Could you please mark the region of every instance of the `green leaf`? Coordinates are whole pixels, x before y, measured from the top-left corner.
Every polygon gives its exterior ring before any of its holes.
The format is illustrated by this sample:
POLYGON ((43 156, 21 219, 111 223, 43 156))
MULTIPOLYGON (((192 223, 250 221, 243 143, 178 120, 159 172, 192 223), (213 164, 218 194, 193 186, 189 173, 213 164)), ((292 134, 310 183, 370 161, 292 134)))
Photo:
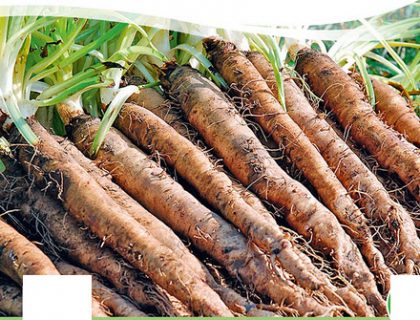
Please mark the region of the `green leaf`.
POLYGON ((105 139, 106 136, 118 115, 123 105, 126 101, 133 93, 138 92, 138 87, 134 86, 128 86, 119 90, 119 91, 108 107, 101 121, 101 123, 96 134, 93 142, 90 149, 90 155, 96 155, 105 139))
POLYGON ((210 75, 212 79, 216 84, 218 86, 224 89, 228 89, 228 86, 226 82, 223 78, 215 69, 211 63, 203 53, 199 51, 195 48, 189 45, 185 44, 181 44, 172 49, 173 50, 182 50, 187 52, 193 56, 194 56, 210 75))
POLYGON ((354 54, 354 58, 356 62, 358 68, 363 79, 363 80, 366 90, 370 104, 375 108, 376 101, 375 100, 375 96, 371 79, 370 78, 366 68, 366 64, 363 58, 360 57, 356 54, 354 54))
POLYGON ((91 87, 94 85, 102 84, 102 82, 99 76, 95 76, 95 77, 84 79, 72 86, 61 92, 55 96, 51 98, 43 100, 37 100, 36 103, 37 106, 42 107, 54 105, 59 103, 72 96, 77 93, 79 93, 86 89, 86 88, 91 87))
POLYGON ((256 50, 260 52, 268 60, 272 67, 274 75, 276 81, 278 96, 277 98, 282 108, 287 112, 287 108, 285 99, 284 86, 284 81, 283 76, 281 72, 282 65, 280 49, 278 44, 274 39, 274 37, 265 35, 247 34, 247 39, 251 40, 256 50))
POLYGON ((60 83, 58 83, 48 88, 41 93, 37 98, 37 100, 44 100, 48 99, 77 84, 85 79, 91 78, 95 76, 95 75, 99 75, 102 71, 106 70, 106 68, 103 64, 99 63, 82 72, 77 73, 66 80, 60 83))
POLYGON ((27 83, 32 75, 44 70, 64 55, 64 54, 70 47, 74 42, 77 36, 85 25, 87 20, 88 19, 81 19, 77 21, 77 25, 74 31, 68 35, 68 37, 63 45, 59 45, 59 49, 55 50, 54 53, 49 55, 48 57, 44 58, 38 63, 32 66, 27 72, 25 79, 25 83, 27 83))
POLYGON ((97 39, 85 46, 80 50, 76 51, 70 55, 66 58, 62 60, 56 65, 38 74, 31 79, 32 82, 42 79, 56 72, 73 63, 82 57, 86 55, 91 51, 100 47, 103 43, 112 39, 118 35, 123 29, 127 27, 127 24, 119 23, 111 29, 97 39))
POLYGON ((12 93, 10 96, 5 97, 0 88, 0 104, 4 106, 8 115, 9 115, 14 124, 18 130, 27 142, 32 145, 36 145, 39 140, 26 121, 21 113, 15 97, 12 93))
POLYGON ((372 59, 378 62, 387 67, 390 71, 391 72, 395 74, 402 74, 402 71, 397 67, 390 61, 383 57, 377 54, 372 52, 369 52, 364 55, 367 59, 368 58, 372 59))
POLYGON ((6 169, 6 167, 2 160, 0 160, 0 173, 3 173, 6 169))
POLYGON ((377 37, 380 42, 403 71, 412 86, 413 89, 417 88, 417 85, 412 74, 410 70, 404 62, 383 37, 366 19, 362 19, 360 20, 374 36, 377 37))

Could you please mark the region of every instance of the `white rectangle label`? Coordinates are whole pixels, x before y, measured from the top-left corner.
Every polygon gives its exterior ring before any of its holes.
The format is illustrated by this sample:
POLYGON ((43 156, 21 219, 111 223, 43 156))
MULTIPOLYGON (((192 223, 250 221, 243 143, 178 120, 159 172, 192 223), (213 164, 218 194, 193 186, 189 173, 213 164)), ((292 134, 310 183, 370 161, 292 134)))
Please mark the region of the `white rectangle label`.
POLYGON ((54 320, 58 319, 63 320, 91 320, 92 300, 92 277, 88 275, 23 275, 23 320, 54 320))
POLYGON ((397 275, 391 277, 391 290, 389 308, 390 306, 390 316, 391 320, 403 320, 420 319, 420 276, 410 275, 397 275))

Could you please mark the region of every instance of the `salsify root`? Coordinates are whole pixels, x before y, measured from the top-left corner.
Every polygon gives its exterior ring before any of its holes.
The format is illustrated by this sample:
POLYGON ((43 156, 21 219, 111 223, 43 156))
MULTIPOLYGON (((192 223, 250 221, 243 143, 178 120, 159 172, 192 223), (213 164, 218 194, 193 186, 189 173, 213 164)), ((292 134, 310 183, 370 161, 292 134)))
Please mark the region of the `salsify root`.
POLYGON ((59 275, 59 273, 51 261, 36 245, 31 242, 9 225, 0 219, 0 271, 7 275, 16 282, 22 285, 23 281, 23 275, 59 275))
POLYGON ((381 314, 385 314, 385 303, 377 290, 373 275, 369 271, 362 258, 357 248, 342 228, 334 215, 318 202, 304 186, 292 179, 278 166, 240 116, 235 108, 215 85, 190 68, 186 67, 175 67, 167 70, 166 76, 162 80, 171 95, 177 98, 189 121, 200 133, 207 143, 212 146, 233 174, 245 185, 250 187, 261 197, 268 200, 274 205, 287 208, 286 220, 301 234, 312 241, 313 245, 325 252, 332 255, 339 270, 352 280, 352 284, 366 296, 369 302, 377 308, 381 314))
POLYGON ((174 233, 169 227, 159 220, 126 193, 117 185, 111 181, 109 174, 98 167, 90 160, 83 155, 69 140, 65 140, 60 143, 64 148, 101 186, 109 195, 133 217, 140 223, 147 227, 148 231, 155 237, 159 239, 161 243, 173 251, 177 256, 188 264, 189 268, 193 271, 214 290, 218 293, 227 306, 233 311, 240 314, 246 314, 251 313, 255 315, 259 313, 266 316, 268 312, 256 310, 258 306, 238 294, 229 288, 225 288, 217 284, 204 265, 193 255, 189 251, 180 239, 174 233))
MULTIPOLYGON (((285 302, 298 310, 301 315, 310 312, 314 314, 322 314, 330 309, 320 305, 303 292, 304 291, 289 281, 279 277, 268 268, 271 262, 252 245, 248 244, 244 236, 231 225, 205 207, 171 178, 154 162, 116 130, 112 128, 108 133, 103 145, 97 154, 95 161, 99 166, 109 171, 117 183, 151 212, 167 224, 175 231, 189 238, 195 246, 213 257, 229 271, 235 277, 239 275, 243 281, 253 285, 259 293, 268 295, 276 302, 280 304, 285 302)), ((71 136, 78 148, 88 154, 96 132, 99 126, 99 120, 93 120, 88 117, 78 117, 72 121, 71 136)))
MULTIPOLYGON (((132 95, 127 101, 138 105, 150 111, 170 125, 179 134, 192 142, 204 152, 212 162, 216 162, 219 159, 213 160, 212 157, 211 150, 208 150, 208 146, 204 146, 207 150, 203 150, 203 142, 199 138, 198 132, 187 122, 183 119, 182 110, 172 105, 172 101, 166 99, 159 93, 155 90, 150 88, 142 88, 139 92, 132 95)), ((263 216, 270 219, 271 215, 262 202, 257 196, 235 179, 230 176, 229 172, 225 171, 222 166, 218 166, 215 168, 225 173, 232 181, 233 188, 240 194, 246 203, 263 216)))
MULTIPOLYGON (((283 72, 285 99, 288 113, 295 122, 301 127, 305 134, 318 149, 330 167, 365 213, 368 218, 388 223, 390 208, 398 208, 398 213, 407 214, 403 208, 393 201, 376 177, 351 150, 347 145, 335 132, 324 118, 317 114, 300 89, 287 72, 283 72)), ((389 290, 391 273, 384 260, 383 256, 374 244, 372 233, 369 226, 370 222, 365 216, 361 215, 349 220, 341 216, 337 216, 342 224, 347 226, 347 231, 359 246, 362 253, 378 280, 382 285, 386 294, 389 290)), ((266 81, 276 98, 278 91, 272 66, 260 52, 247 52, 247 57, 266 81)), ((403 228, 399 228, 401 232, 406 232, 403 228)), ((399 230, 395 230, 396 235, 399 230)))
MULTIPOLYGON (((127 296, 140 305, 155 309, 162 315, 177 316, 193 315, 181 302, 172 301, 173 297, 168 297, 167 293, 152 282, 143 274, 138 273, 120 257, 110 249, 102 246, 100 239, 93 239, 85 229, 81 227, 73 217, 67 214, 60 203, 43 192, 31 187, 22 172, 8 173, 7 178, 13 180, 13 190, 9 190, 10 209, 19 209, 19 216, 22 220, 35 228, 47 246, 53 247, 50 251, 60 250, 61 255, 69 258, 85 268, 105 278, 122 294, 127 296), (50 237, 54 243, 49 243, 50 237)), ((0 182, 0 187, 4 187, 0 182)), ((12 166, 17 167, 16 163, 12 166)))
POLYGON ((296 71, 307 80, 313 92, 323 99, 327 107, 331 109, 342 126, 348 129, 353 139, 359 144, 367 149, 376 159, 381 166, 391 172, 396 173, 417 200, 420 201, 420 151, 415 146, 408 142, 399 134, 379 119, 375 113, 372 106, 367 102, 364 94, 356 82, 348 75, 328 56, 308 48, 304 48, 298 52, 296 60, 296 71))
MULTIPOLYGON (((398 253, 390 257, 392 266, 399 272, 414 273, 420 268, 420 243, 414 223, 409 214, 401 205, 392 200, 387 191, 372 172, 367 168, 355 154, 343 146, 342 158, 338 160, 327 148, 320 144, 320 149, 325 151, 325 157, 337 171, 337 176, 342 176, 342 182, 350 187, 357 188, 355 196, 359 196, 367 214, 371 218, 385 222, 387 232, 391 231, 393 245, 397 247, 390 251, 398 253)), ((298 63, 298 71, 303 74, 312 70, 312 59, 319 56, 324 67, 320 70, 330 78, 330 74, 337 74, 338 78, 337 83, 342 83, 342 89, 338 91, 343 95, 343 99, 351 92, 354 96, 351 105, 352 111, 348 113, 340 106, 345 100, 336 100, 329 90, 337 90, 332 87, 325 92, 324 98, 345 127, 349 127, 353 136, 359 143, 367 145, 377 160, 389 166, 397 166, 400 156, 407 160, 406 166, 412 161, 414 168, 412 183, 416 184, 415 180, 419 179, 420 159, 416 148, 397 136, 395 131, 389 128, 377 118, 371 107, 364 99, 363 93, 359 90, 356 83, 344 72, 330 60, 318 54, 310 55, 307 61, 301 61, 304 65, 298 63), (397 150, 396 158, 384 159, 390 148, 397 150), (406 148, 411 151, 405 153, 406 148), (417 175, 415 172, 417 162, 417 175), (305 68, 306 63, 310 64, 305 68), (392 165, 393 160, 396 164, 392 165)), ((315 86, 319 95, 327 86, 326 82, 322 87, 318 81, 315 86)), ((308 80, 312 79, 315 71, 311 71, 308 75, 308 80)))
POLYGON ((234 187, 229 177, 224 173, 216 169, 205 154, 161 119, 146 109, 134 104, 125 104, 122 109, 116 122, 117 127, 140 146, 153 152, 159 152, 165 160, 166 164, 171 166, 187 181, 197 190, 204 199, 220 212, 246 235, 268 254, 276 256, 283 268, 294 276, 298 284, 306 289, 315 290, 320 290, 334 303, 338 305, 343 303, 335 292, 336 290, 322 272, 317 272, 309 259, 301 259, 292 244, 290 235, 286 235, 277 225, 273 217, 268 214, 261 220, 261 214, 255 211, 244 200, 234 187))
POLYGON ((3 282, 1 277, 0 280, 0 311, 4 313, 9 316, 13 316, 20 317, 22 316, 22 292, 20 288, 13 284, 8 282, 3 282))
POLYGON ((323 157, 295 121, 289 109, 285 111, 273 95, 265 80, 258 71, 242 52, 232 43, 213 38, 204 39, 204 45, 210 58, 215 66, 228 83, 237 86, 237 92, 243 99, 244 106, 261 126, 266 133, 272 137, 279 147, 284 149, 298 169, 302 171, 305 176, 315 189, 329 209, 335 214, 339 221, 349 227, 350 232, 359 240, 363 239, 366 250, 364 250, 372 265, 381 263, 385 267, 381 254, 369 240, 369 232, 366 219, 355 204, 345 188, 328 165, 323 157), (372 255, 373 251, 377 254, 372 255))
POLYGON ((416 114, 413 107, 410 105, 410 101, 408 101, 393 87, 379 80, 373 79, 372 80, 376 103, 374 109, 382 120, 399 132, 403 134, 406 139, 418 147, 420 147, 420 119, 416 114))
POLYGON ((106 193, 76 161, 67 155, 63 149, 46 130, 34 120, 29 121, 32 130, 38 135, 40 141, 35 148, 23 145, 18 147, 19 158, 23 165, 35 178, 38 183, 43 184, 46 180, 50 182, 47 189, 53 194, 62 200, 65 207, 74 217, 85 224, 107 244, 119 253, 134 266, 147 274, 154 281, 183 302, 189 305, 198 314, 228 316, 232 315, 216 293, 206 284, 188 271, 188 267, 173 254, 171 250, 163 246, 142 226, 133 218, 113 201, 106 193))

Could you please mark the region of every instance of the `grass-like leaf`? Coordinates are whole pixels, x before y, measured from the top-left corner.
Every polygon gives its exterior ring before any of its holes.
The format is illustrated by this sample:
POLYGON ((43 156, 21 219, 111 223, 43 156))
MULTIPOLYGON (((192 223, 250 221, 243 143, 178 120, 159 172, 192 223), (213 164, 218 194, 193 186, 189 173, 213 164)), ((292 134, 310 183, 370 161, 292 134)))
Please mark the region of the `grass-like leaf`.
POLYGON ((380 42, 403 71, 405 74, 411 85, 413 89, 417 89, 417 83, 416 83, 412 74, 410 70, 401 58, 382 36, 366 19, 359 19, 375 37, 377 37, 380 42))
POLYGON ((102 119, 101 123, 93 141, 90 151, 91 155, 96 155, 105 139, 106 135, 110 129, 118 115, 123 105, 126 101, 133 93, 138 92, 139 88, 131 85, 123 88, 119 90, 119 91, 108 107, 102 119))
POLYGON ((364 85, 365 86, 369 101, 371 105, 375 108, 376 101, 375 100, 375 96, 373 88, 372 82, 367 71, 366 64, 363 58, 360 57, 356 54, 354 54, 354 58, 356 62, 356 64, 363 79, 364 85))
POLYGON ((281 55, 279 45, 274 39, 274 37, 265 35, 259 36, 255 34, 246 34, 247 39, 251 42, 251 46, 261 53, 269 62, 272 66, 278 90, 278 100, 283 109, 287 112, 287 108, 285 100, 284 85, 284 81, 282 73, 281 74, 282 62, 281 55))
POLYGON ((7 97, 4 97, 3 93, 0 88, 0 104, 9 116, 18 130, 27 142, 32 145, 36 145, 39 140, 28 124, 25 120, 19 108, 18 104, 14 95, 13 94, 7 97))
POLYGON ((203 53, 199 51, 195 48, 190 45, 185 44, 181 44, 172 49, 173 50, 182 50, 187 52, 195 58, 205 69, 210 75, 212 79, 216 84, 218 86, 224 89, 225 89, 229 88, 226 82, 223 78, 215 69, 211 63, 203 53))
POLYGON ((2 160, 0 160, 0 173, 3 173, 6 169, 6 167, 2 160))

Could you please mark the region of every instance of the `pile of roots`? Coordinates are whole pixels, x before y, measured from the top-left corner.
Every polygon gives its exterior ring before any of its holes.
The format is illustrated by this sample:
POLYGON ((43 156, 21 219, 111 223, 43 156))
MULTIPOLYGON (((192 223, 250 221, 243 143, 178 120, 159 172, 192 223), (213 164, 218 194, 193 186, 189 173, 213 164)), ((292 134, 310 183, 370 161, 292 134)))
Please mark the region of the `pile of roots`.
MULTIPOLYGON (((14 128, 3 133, 12 144, 12 152, 1 156, 7 168, 0 178, 0 312, 9 315, 21 315, 21 277, 26 274, 93 274, 93 313, 97 316, 142 316, 153 315, 186 316, 385 316, 391 274, 420 274, 420 240, 417 232, 420 195, 420 122, 410 105, 397 91, 383 83, 373 81, 378 104, 374 109, 368 102, 357 75, 348 75, 327 56, 305 47, 297 53, 295 70, 282 70, 286 107, 279 102, 273 68, 258 52, 241 52, 231 43, 210 37, 203 42, 211 62, 231 87, 226 93, 191 67, 167 63, 162 70, 161 83, 164 96, 152 88, 142 89, 125 103, 98 153, 92 154, 90 150, 101 121, 85 114, 72 115, 65 138, 55 136, 33 119, 27 121, 41 141, 34 147, 27 145, 14 128), (321 103, 313 103, 313 95, 322 99, 321 103)), ((67 106, 61 105, 58 111, 65 112, 67 106)))

